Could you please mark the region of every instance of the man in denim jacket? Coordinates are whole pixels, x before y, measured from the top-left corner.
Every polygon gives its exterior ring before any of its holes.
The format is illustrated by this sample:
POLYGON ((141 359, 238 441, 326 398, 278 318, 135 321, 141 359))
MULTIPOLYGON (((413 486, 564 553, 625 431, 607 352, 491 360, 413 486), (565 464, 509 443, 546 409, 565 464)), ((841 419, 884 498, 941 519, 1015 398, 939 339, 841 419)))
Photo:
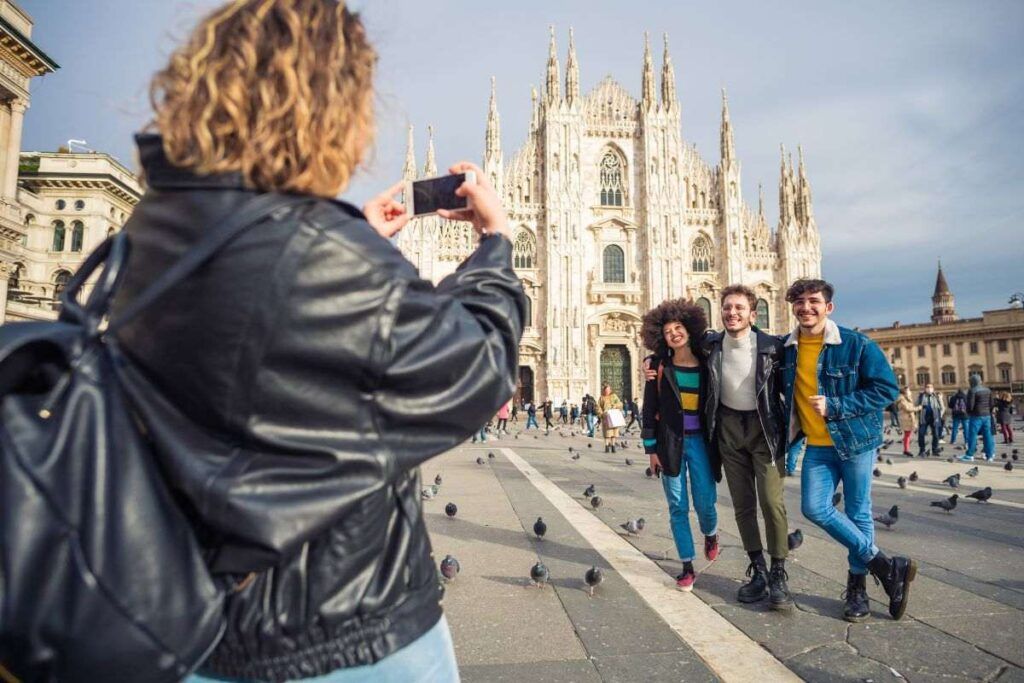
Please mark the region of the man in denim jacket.
POLYGON ((786 339, 783 366, 784 410, 790 415, 789 442, 806 437, 807 445, 802 471, 802 514, 848 549, 849 570, 844 618, 849 621, 862 621, 869 613, 865 576, 870 570, 889 596, 889 613, 897 620, 903 616, 908 603, 910 582, 916 577, 916 562, 906 557, 888 557, 875 546, 870 489, 876 453, 882 442, 883 412, 900 393, 894 374, 880 347, 862 334, 839 326, 828 318, 834 310, 832 285, 822 280, 803 279, 795 281, 785 295, 799 324, 786 339), (839 512, 831 501, 840 480, 846 497, 843 512, 839 512))

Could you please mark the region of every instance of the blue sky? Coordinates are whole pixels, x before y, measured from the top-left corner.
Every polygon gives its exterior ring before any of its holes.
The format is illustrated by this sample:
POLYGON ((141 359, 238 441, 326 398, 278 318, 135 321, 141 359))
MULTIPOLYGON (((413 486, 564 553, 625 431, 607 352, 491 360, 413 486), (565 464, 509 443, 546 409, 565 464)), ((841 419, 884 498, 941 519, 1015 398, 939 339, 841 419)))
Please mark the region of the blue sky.
MULTIPOLYGON (((863 326, 926 321, 939 257, 963 317, 1004 306, 1010 294, 1024 289, 1024 3, 1015 0, 957 1, 772 2, 519 2, 362 0, 358 3, 380 55, 377 104, 378 137, 373 156, 346 196, 357 203, 399 177, 407 123, 417 126, 418 163, 423 163, 426 124, 433 123, 439 163, 481 158, 490 75, 496 76, 506 158, 524 139, 529 116, 529 87, 541 80, 547 54, 548 24, 556 25, 563 71, 568 27, 574 26, 584 92, 609 73, 638 95, 644 30, 652 33, 656 67, 660 69, 660 33, 668 31, 683 111, 683 136, 717 163, 721 86, 727 86, 746 201, 757 205, 757 182, 764 182, 770 220, 777 217, 778 145, 804 146, 824 252, 823 274, 837 285, 838 321, 863 326)), ((34 41, 63 67, 57 73, 34 81, 22 148, 52 150, 72 137, 133 165, 131 134, 148 120, 147 82, 199 16, 217 3, 210 0, 20 0, 35 20, 34 41)))

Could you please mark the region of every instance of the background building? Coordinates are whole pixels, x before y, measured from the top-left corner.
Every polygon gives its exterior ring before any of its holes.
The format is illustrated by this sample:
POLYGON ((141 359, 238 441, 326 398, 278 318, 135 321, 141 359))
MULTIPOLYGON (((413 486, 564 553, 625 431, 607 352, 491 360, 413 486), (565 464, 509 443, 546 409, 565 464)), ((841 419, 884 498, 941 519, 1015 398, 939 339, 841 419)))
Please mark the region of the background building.
MULTIPOLYGON (((727 283, 745 283, 758 292, 758 324, 773 331, 789 330, 790 310, 783 300, 786 285, 798 277, 820 277, 821 249, 802 152, 795 171, 792 158, 782 151, 779 188, 780 216, 773 232, 765 213, 763 191, 757 209, 742 200, 741 173, 727 99, 723 90, 719 164, 711 166, 682 138, 680 105, 666 36, 659 84, 647 40, 644 45, 641 96, 637 100, 609 75, 586 96, 580 93, 580 70, 571 32, 563 83, 553 31, 542 95, 534 92, 531 121, 525 144, 507 160, 502 154, 499 117, 493 80, 485 140, 484 171, 503 197, 513 227, 514 263, 529 297, 529 317, 520 349, 520 392, 528 398, 577 398, 609 382, 623 399, 639 394, 638 365, 644 354, 638 335, 643 312, 666 298, 689 296, 705 308, 712 326, 719 326, 717 294, 727 283)), ((398 245, 425 277, 436 281, 451 272, 472 251, 475 240, 468 225, 429 217, 415 221, 402 231, 398 245)), ((411 128, 404 177, 417 178, 411 128)), ((437 175, 432 136, 421 177, 437 175)))
POLYGON ((889 327, 861 330, 878 343, 888 356, 902 385, 918 390, 932 382, 937 390, 946 394, 968 386, 969 374, 980 374, 986 385, 995 391, 1011 391, 1018 400, 1024 395, 1024 308, 1013 307, 982 312, 981 317, 960 319, 956 313, 954 297, 940 265, 937 274, 931 322, 904 325, 898 322, 889 327))

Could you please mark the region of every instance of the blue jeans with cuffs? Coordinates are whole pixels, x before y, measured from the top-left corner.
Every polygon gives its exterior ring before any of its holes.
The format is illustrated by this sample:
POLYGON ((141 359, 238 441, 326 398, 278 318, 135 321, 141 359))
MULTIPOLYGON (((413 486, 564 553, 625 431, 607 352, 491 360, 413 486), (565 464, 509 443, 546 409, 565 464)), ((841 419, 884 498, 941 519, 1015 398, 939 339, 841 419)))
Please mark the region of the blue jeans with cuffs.
POLYGON ((662 474, 661 478, 670 513, 670 525, 680 561, 692 561, 695 557, 694 543, 689 521, 689 499, 687 489, 688 477, 701 532, 706 536, 717 534, 716 486, 704 437, 698 434, 684 436, 683 456, 679 476, 673 477, 662 474))

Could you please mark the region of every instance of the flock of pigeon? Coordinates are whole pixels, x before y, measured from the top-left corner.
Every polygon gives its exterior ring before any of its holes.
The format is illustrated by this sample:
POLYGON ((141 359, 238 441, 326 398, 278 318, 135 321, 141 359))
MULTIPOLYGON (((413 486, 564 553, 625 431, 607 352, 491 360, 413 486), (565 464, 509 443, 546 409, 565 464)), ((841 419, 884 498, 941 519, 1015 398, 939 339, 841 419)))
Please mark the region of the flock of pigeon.
MULTIPOLYGON (((543 588, 550 580, 550 572, 543 562, 539 561, 531 567, 529 574, 531 585, 543 588)), ((461 570, 458 559, 449 554, 440 562, 440 573, 445 581, 453 581, 461 570)), ((594 590, 605 580, 602 571, 598 566, 591 566, 585 573, 583 578, 590 596, 594 596, 594 590)), ((899 521, 899 505, 893 505, 888 511, 873 517, 874 521, 888 529, 892 529, 899 521)), ((630 519, 619 525, 627 536, 640 536, 646 527, 645 518, 630 519)), ((957 492, 948 498, 930 502, 930 506, 938 507, 950 514, 956 508, 960 497, 957 492)), ((596 510, 602 506, 602 500, 594 484, 590 484, 583 490, 583 497, 589 500, 591 507, 596 510)), ((430 500, 438 495, 443 478, 438 473, 433 485, 423 487, 421 493, 423 500, 430 500)), ((985 504, 993 495, 993 487, 987 486, 964 496, 985 504)), ((803 533, 799 528, 788 535, 788 546, 791 551, 799 548, 803 542, 803 533)), ((534 534, 539 541, 543 540, 548 528, 542 517, 538 517, 533 526, 534 534)), ((908 482, 913 483, 920 479, 916 470, 908 476, 897 477, 898 488, 906 489, 908 482)), ((943 483, 954 489, 960 488, 961 474, 957 473, 944 479, 943 483)), ((450 518, 454 518, 458 512, 457 504, 450 502, 445 505, 445 514, 450 518)), ((980 471, 978 466, 973 466, 964 473, 969 478, 977 477, 980 471)), ((578 461, 582 455, 569 445, 570 460, 578 461)), ((832 501, 834 507, 842 501, 842 491, 835 491, 832 501)), ((656 473, 648 466, 645 471, 646 478, 653 478, 656 473)), ((1013 464, 1009 459, 1004 466, 1004 470, 1013 471, 1013 464)), ((1016 462, 1019 457, 1018 449, 1013 449, 1011 459, 1016 462)), ((872 475, 877 478, 882 475, 881 469, 875 468, 872 475)), ((483 466, 486 462, 483 457, 476 457, 476 463, 483 466)), ((620 441, 616 444, 625 449, 629 445, 627 441, 620 441)), ((631 458, 625 457, 625 464, 631 467, 634 463, 631 458)), ((488 452, 487 460, 495 460, 494 452, 488 452)), ((884 458, 885 465, 893 465, 891 458, 884 458)), ((880 453, 876 460, 884 462, 880 453)), ((1007 454, 1003 453, 1002 458, 1007 460, 1007 454)), ((587 447, 592 449, 592 444, 588 442, 587 447)), ((564 432, 558 432, 562 436, 567 436, 564 432)), ((642 445, 638 443, 636 447, 642 449, 642 445)), ((568 436, 575 436, 575 431, 568 436)), ((513 438, 520 438, 518 433, 513 438)))

